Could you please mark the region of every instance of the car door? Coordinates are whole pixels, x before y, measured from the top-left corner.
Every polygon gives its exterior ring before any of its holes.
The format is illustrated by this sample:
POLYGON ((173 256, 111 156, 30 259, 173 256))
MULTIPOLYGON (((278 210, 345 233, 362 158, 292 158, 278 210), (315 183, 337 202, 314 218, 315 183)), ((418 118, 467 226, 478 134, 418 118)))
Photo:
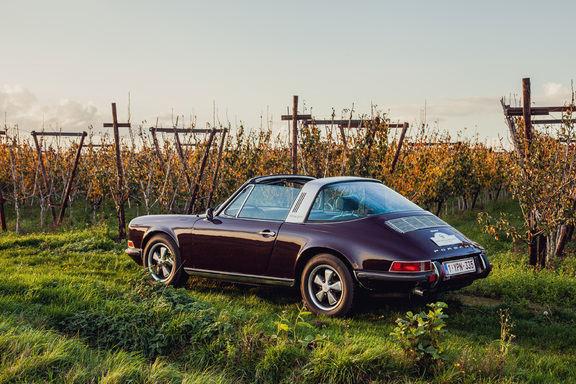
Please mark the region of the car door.
POLYGON ((278 233, 298 190, 288 191, 293 189, 278 186, 257 184, 247 186, 228 207, 211 221, 203 220, 197 221, 193 229, 193 255, 192 260, 193 268, 208 271, 234 273, 252 275, 261 275, 265 273, 269 262, 278 233))

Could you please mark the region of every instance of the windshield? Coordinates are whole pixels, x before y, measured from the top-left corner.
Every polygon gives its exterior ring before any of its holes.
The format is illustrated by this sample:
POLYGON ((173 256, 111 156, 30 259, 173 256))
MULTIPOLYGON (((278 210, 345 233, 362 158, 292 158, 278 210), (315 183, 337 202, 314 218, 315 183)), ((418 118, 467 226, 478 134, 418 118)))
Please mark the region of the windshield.
POLYGON ((380 183, 362 181, 360 182, 347 182, 329 185, 325 187, 320 191, 315 200, 307 220, 308 222, 321 221, 332 221, 345 220, 376 215, 404 211, 419 211, 423 209, 418 206, 401 195, 380 183))

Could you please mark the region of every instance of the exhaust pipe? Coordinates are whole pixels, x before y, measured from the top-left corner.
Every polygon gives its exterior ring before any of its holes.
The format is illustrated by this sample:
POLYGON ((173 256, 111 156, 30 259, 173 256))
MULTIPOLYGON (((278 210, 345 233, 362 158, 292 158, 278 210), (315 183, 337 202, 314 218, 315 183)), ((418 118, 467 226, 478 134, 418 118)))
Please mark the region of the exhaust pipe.
POLYGON ((416 287, 418 288, 414 288, 412 292, 414 294, 423 297, 427 297, 430 295, 430 291, 428 289, 424 289, 420 288, 416 287))

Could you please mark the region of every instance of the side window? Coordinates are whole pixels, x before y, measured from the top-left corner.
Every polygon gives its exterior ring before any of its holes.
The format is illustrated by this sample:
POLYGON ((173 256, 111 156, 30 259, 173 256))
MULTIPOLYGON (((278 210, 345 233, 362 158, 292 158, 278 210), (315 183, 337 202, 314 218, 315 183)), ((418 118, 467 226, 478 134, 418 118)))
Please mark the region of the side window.
POLYGON ((297 196, 299 192, 299 188, 294 188, 275 185, 257 184, 242 206, 240 212, 236 217, 243 218, 281 221, 285 219, 288 214, 289 210, 297 196))
POLYGON ((240 209, 241 209, 245 202, 248 195, 249 195, 253 188, 253 186, 249 186, 244 189, 228 207, 225 211, 224 214, 228 216, 235 217, 236 217, 240 209))

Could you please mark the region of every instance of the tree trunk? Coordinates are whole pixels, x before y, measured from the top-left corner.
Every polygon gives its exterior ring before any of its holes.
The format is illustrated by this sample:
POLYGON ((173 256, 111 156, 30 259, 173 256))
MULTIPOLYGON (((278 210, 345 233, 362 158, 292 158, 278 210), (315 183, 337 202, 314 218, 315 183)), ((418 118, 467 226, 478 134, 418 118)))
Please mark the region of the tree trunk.
POLYGON ((565 246, 568 242, 569 241, 571 236, 571 232, 573 231, 573 225, 567 225, 565 224, 561 226, 559 231, 557 243, 554 250, 554 256, 557 257, 561 257, 563 254, 565 246))
POLYGON ((471 206, 471 209, 474 209, 477 201, 478 196, 480 192, 480 188, 478 188, 475 192, 475 194, 474 194, 471 206))
POLYGON ((547 236, 542 235, 538 235, 538 263, 540 267, 545 268, 546 266, 547 257, 546 253, 548 240, 549 240, 547 236))
POLYGON ((532 266, 536 266, 538 263, 538 247, 537 236, 535 235, 533 230, 531 228, 529 236, 529 264, 532 266))
POLYGON ((439 217, 440 217, 440 215, 443 203, 444 200, 442 199, 440 200, 439 200, 436 212, 436 216, 439 217))

